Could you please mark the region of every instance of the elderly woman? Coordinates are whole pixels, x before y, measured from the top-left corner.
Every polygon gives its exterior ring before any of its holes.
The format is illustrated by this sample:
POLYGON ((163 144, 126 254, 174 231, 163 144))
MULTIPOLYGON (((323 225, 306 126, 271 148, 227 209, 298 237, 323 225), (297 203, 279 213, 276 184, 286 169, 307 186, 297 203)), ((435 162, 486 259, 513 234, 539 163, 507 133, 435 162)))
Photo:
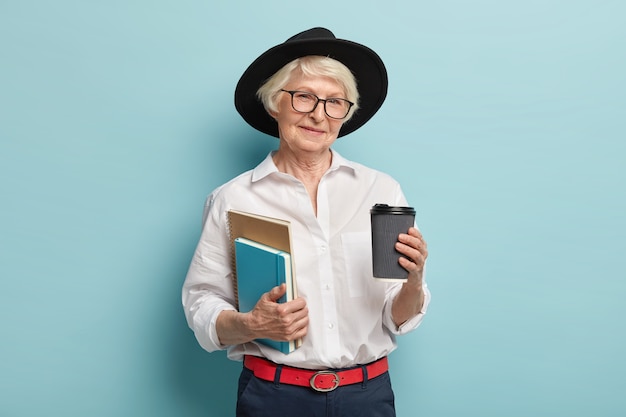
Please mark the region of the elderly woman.
POLYGON ((336 139, 362 127, 382 105, 387 93, 387 73, 379 56, 366 46, 337 38, 326 28, 314 28, 296 35, 258 57, 242 75, 235 92, 235 108, 252 127, 279 139, 278 148, 256 167, 214 190, 207 200, 202 234, 183 287, 183 304, 188 322, 201 346, 209 352, 227 348, 229 358, 244 362, 239 384, 237 416, 394 416, 394 397, 387 369, 387 355, 396 348, 395 336, 414 330, 421 323, 430 298, 423 276, 427 245, 415 226, 397 236, 398 261, 408 274, 406 282, 381 282, 372 278, 369 207, 382 203, 399 206, 408 204, 398 183, 389 176, 346 159, 331 148, 336 139), (289 302, 279 303, 286 290, 284 285, 268 289, 250 312, 238 312, 232 281, 227 215, 229 208, 290 220, 299 297, 289 302), (287 341, 302 339, 302 345, 289 355, 254 341, 260 338, 287 341))

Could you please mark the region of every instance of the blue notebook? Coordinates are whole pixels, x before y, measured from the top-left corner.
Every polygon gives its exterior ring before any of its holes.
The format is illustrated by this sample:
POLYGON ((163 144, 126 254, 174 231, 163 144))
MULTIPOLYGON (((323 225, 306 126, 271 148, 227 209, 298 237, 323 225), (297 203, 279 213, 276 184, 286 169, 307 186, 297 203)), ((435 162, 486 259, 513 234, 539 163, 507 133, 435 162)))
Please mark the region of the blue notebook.
MULTIPOLYGON (((262 295, 278 285, 285 283, 287 287, 286 294, 277 302, 285 302, 293 299, 293 288, 291 264, 291 257, 289 253, 268 246, 239 236, 234 240, 236 264, 237 285, 239 304, 239 311, 246 312, 252 310, 262 295)), ((287 354, 296 349, 296 342, 278 341, 267 339, 257 339, 257 341, 287 354)))

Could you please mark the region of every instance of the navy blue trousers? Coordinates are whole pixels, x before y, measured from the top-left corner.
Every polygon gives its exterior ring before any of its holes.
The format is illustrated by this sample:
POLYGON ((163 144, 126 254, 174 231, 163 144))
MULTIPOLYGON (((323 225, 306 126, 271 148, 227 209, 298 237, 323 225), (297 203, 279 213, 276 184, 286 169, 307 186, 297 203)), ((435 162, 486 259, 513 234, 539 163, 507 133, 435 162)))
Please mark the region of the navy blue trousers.
POLYGON ((237 407, 236 417, 395 417, 395 411, 394 396, 388 372, 368 381, 339 387, 333 391, 325 393, 318 392, 310 388, 277 383, 263 380, 255 377, 252 372, 244 367, 239 379, 237 407))

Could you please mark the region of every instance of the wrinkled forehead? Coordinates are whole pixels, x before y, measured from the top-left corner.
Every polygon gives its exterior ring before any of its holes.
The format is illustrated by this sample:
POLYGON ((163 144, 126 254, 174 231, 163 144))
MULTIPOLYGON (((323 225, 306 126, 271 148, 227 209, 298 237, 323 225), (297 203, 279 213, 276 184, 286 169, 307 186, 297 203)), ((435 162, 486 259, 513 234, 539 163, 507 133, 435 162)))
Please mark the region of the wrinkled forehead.
POLYGON ((289 89, 296 90, 306 91, 314 93, 321 93, 334 97, 345 96, 346 92, 345 86, 337 79, 331 76, 315 75, 308 75, 303 73, 300 69, 296 69, 291 74, 285 86, 289 89))

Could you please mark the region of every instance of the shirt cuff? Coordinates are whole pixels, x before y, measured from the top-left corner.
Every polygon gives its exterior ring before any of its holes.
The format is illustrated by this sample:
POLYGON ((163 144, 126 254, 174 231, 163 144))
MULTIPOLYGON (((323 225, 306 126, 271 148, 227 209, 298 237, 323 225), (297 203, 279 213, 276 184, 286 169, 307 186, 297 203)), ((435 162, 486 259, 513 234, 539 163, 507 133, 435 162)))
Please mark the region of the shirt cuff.
MULTIPOLYGON (((410 332, 416 329, 421 324, 426 313, 431 299, 431 295, 426 283, 427 282, 423 282, 424 299, 422 307, 419 313, 403 323, 399 326, 396 325, 392 317, 392 309, 393 301, 387 303, 385 307, 385 313, 384 318, 385 324, 392 334, 397 335, 402 335, 410 332)), ((399 288, 391 299, 392 301, 399 291, 399 288)))
POLYGON ((195 321, 193 328, 195 336, 202 348, 209 352, 226 349, 229 346, 221 344, 217 333, 216 324, 217 319, 220 313, 228 310, 233 311, 237 311, 233 306, 227 303, 220 303, 213 305, 203 313, 204 318, 199 320, 195 321))

